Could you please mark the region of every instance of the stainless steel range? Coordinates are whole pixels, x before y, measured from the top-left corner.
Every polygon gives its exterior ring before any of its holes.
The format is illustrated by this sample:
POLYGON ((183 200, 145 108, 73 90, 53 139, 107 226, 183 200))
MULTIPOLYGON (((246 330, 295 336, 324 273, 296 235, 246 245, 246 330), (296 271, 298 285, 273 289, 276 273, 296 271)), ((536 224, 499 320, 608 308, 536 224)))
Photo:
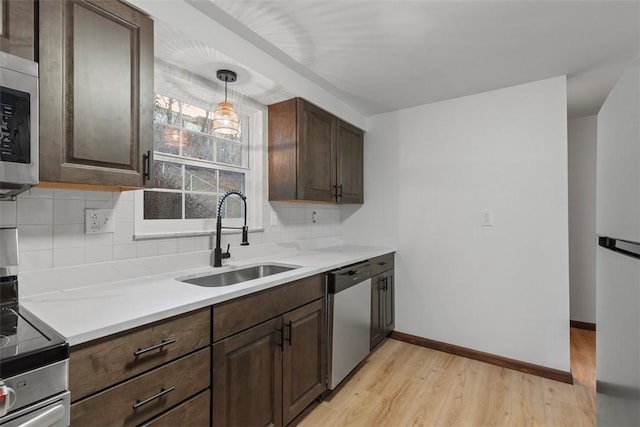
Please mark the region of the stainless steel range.
POLYGON ((68 362, 69 350, 65 339, 20 305, 18 299, 18 236, 16 228, 0 228, 0 426, 5 427, 23 426, 43 426, 66 427, 70 424, 70 396, 68 390, 68 362))

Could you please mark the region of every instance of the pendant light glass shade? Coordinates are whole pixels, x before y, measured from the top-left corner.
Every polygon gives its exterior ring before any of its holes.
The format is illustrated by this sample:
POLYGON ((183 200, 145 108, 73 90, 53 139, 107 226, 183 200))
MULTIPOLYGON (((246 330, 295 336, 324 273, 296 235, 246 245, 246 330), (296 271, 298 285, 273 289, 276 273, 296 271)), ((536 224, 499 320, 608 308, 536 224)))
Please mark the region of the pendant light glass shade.
POLYGON ((226 101, 219 103, 213 116, 213 132, 220 135, 229 136, 235 136, 239 135, 240 129, 240 125, 237 114, 234 109, 232 104, 226 101))
POLYGON ((237 76, 235 72, 228 70, 217 70, 217 78, 222 81, 224 81, 225 87, 225 101, 219 103, 213 116, 212 124, 214 133, 219 135, 236 137, 239 136, 240 130, 240 125, 237 114, 234 109, 232 104, 227 101, 227 86, 228 82, 236 82, 237 76))

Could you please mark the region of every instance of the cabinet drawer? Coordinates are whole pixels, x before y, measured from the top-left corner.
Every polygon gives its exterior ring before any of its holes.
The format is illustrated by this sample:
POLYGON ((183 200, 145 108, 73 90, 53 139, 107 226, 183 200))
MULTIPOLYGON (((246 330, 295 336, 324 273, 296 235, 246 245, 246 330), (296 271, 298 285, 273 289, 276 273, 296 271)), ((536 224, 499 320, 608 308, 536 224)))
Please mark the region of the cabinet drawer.
POLYGON ((163 414, 149 422, 142 425, 142 427, 164 427, 187 426, 207 426, 211 425, 210 420, 210 404, 211 394, 209 390, 205 391, 163 414))
POLYGON ((374 276, 390 269, 394 268, 394 253, 388 254, 371 259, 371 264, 372 276, 374 276))
POLYGON ((326 276, 322 274, 300 280, 261 292, 222 303, 213 307, 213 338, 214 342, 232 335, 262 322, 280 315, 324 296, 326 287, 326 276))
POLYGON ((76 401, 93 393, 186 354, 210 344, 210 308, 197 311, 144 326, 119 334, 77 346, 71 348, 69 367, 69 383, 72 401, 76 401))
POLYGON ((137 425, 147 420, 193 395, 209 387, 210 383, 210 347, 168 364, 86 399, 71 405, 71 425, 96 427, 103 426, 128 426, 137 425))

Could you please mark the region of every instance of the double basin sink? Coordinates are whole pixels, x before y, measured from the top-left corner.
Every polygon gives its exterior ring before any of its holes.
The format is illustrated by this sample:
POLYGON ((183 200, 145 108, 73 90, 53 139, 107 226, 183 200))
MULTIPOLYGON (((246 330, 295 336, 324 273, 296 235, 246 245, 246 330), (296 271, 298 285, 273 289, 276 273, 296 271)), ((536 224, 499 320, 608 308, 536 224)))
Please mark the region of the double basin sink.
POLYGON ((263 264, 250 267, 213 274, 205 276, 188 279, 176 279, 182 282, 205 287, 219 287, 228 286, 260 278, 290 271, 298 267, 285 266, 269 264, 263 264))

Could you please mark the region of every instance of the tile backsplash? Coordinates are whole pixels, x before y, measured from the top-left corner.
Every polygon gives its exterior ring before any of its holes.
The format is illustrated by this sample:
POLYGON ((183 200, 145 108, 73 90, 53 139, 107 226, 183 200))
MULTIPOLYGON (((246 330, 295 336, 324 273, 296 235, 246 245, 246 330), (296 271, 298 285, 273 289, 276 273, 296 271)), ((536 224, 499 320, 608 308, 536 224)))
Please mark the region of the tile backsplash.
MULTIPOLYGON (((211 249, 212 236, 184 237, 134 241, 134 192, 106 192, 57 189, 34 188, 18 196, 17 201, 0 201, 0 226, 18 226, 20 253, 20 270, 26 271, 135 258, 199 251, 211 249), (103 208, 114 209, 115 233, 85 234, 85 208, 103 208)), ((252 244, 272 243, 340 235, 340 211, 338 206, 307 204, 269 203, 265 201, 263 205, 263 232, 252 232, 249 239, 252 244), (272 211, 277 215, 278 225, 271 226, 272 211)), ((237 245, 240 240, 239 235, 223 235, 223 244, 237 245)))

